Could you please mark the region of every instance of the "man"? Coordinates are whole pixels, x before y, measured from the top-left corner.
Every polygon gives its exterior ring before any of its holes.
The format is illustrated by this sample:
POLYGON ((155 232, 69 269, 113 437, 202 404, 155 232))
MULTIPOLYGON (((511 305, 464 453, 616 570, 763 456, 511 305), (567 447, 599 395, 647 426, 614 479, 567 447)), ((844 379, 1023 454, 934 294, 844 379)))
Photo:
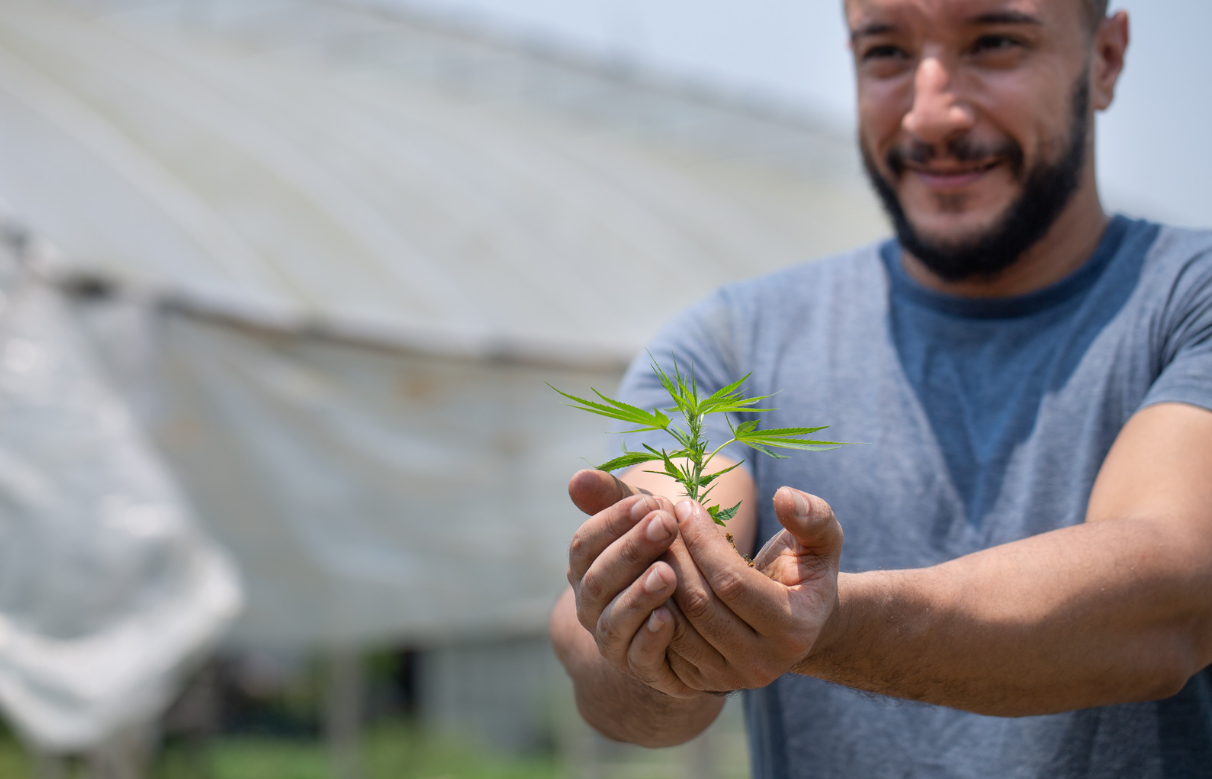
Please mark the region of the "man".
MULTIPOLYGON (((1097 0, 846 0, 845 8, 857 74, 860 144, 869 174, 896 227, 898 240, 728 288, 678 318, 649 347, 654 356, 675 355, 710 390, 752 372, 748 392, 779 395, 780 411, 762 416, 764 428, 831 423, 836 437, 865 444, 773 461, 759 456, 724 477, 713 496, 722 506, 744 501, 730 529, 744 553, 765 542, 751 568, 729 547, 697 504, 680 499, 673 483, 633 468, 620 481, 590 470, 573 477, 569 495, 589 517, 571 544, 568 592, 552 615, 552 636, 587 720, 608 736, 650 746, 677 744, 703 731, 722 707, 721 692, 744 689, 755 777, 1191 777, 1212 772, 1212 442, 1212 236, 1106 216, 1099 201, 1093 158, 1093 114, 1110 106, 1128 42, 1128 18, 1097 0)), ((624 379, 623 398, 646 408, 668 405, 640 360, 624 379)))

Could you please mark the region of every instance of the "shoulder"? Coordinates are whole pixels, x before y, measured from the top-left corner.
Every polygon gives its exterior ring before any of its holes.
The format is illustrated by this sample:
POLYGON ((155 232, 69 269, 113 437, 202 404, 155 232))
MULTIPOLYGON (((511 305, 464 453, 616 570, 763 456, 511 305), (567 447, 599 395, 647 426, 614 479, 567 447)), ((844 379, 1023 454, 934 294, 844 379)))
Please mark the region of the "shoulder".
POLYGON ((1155 236, 1147 250, 1146 259, 1146 267, 1149 273, 1173 276, 1180 276, 1192 270, 1209 267, 1212 262, 1212 230, 1183 228, 1145 222, 1134 222, 1137 232, 1144 233, 1146 229, 1151 229, 1151 234, 1155 236))
POLYGON ((1137 222, 1134 226, 1150 226, 1154 237, 1145 253, 1141 276, 1142 302, 1147 308, 1170 318, 1181 317, 1193 306, 1206 307, 1212 298, 1212 230, 1200 230, 1137 222))
POLYGON ((742 314, 747 318, 758 316, 784 316, 793 311, 832 305, 854 305, 864 297, 884 298, 887 287, 887 276, 880 252, 883 242, 860 247, 844 253, 791 266, 771 273, 737 282, 721 288, 712 298, 712 305, 742 314))

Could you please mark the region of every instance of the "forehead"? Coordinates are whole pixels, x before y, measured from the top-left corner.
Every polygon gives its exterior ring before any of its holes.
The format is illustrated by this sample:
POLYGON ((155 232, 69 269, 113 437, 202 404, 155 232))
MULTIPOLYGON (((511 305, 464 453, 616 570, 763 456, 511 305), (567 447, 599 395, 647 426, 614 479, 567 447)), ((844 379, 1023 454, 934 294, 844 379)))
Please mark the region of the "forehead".
POLYGON ((921 24, 930 26, 975 23, 985 20, 1007 19, 1015 17, 1036 19, 1045 26, 1056 27, 1072 26, 1079 29, 1083 23, 1085 0, 845 0, 844 4, 847 21, 852 33, 865 28, 921 24))

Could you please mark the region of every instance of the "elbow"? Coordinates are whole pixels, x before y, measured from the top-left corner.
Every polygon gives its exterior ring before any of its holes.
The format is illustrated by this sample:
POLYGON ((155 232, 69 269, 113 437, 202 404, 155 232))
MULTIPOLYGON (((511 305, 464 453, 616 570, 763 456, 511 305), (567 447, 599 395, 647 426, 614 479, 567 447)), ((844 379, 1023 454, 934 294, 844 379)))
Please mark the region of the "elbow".
POLYGON ((1138 695, 1134 696, 1137 701, 1151 701, 1169 698, 1179 694, 1194 676, 1210 664, 1209 650, 1212 646, 1207 631, 1188 625, 1169 630, 1169 635, 1149 648, 1149 656, 1142 665, 1139 681, 1138 695))
POLYGON ((1144 680, 1140 687, 1140 693, 1134 699, 1139 702, 1154 701, 1173 697, 1181 692, 1198 669, 1192 670, 1183 668, 1167 667, 1158 669, 1148 678, 1144 680))

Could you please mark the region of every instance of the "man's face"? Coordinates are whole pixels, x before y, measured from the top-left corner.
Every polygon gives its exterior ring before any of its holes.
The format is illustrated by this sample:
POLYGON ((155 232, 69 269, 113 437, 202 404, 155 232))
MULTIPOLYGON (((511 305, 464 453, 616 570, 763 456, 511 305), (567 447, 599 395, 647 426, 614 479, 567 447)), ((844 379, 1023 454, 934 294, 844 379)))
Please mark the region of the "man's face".
POLYGON ((858 82, 859 140, 868 173, 894 221, 902 244, 938 276, 949 281, 995 276, 1043 236, 1085 180, 1089 132, 1089 31, 1082 0, 847 0, 846 7, 858 82))

